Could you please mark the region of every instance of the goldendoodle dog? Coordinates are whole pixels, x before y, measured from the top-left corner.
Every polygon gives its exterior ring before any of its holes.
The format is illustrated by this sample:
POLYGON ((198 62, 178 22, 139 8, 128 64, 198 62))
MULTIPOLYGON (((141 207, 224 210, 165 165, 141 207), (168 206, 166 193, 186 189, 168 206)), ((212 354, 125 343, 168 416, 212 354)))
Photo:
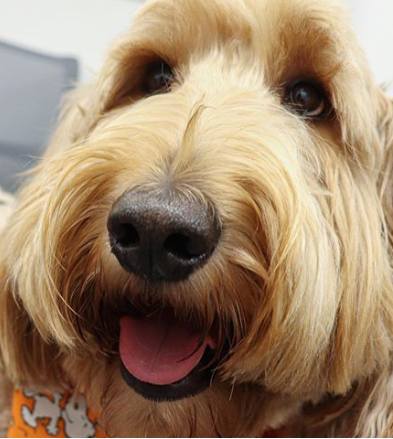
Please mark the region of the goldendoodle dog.
POLYGON ((17 203, 1 238, 0 283, 0 339, 4 368, 15 386, 41 391, 71 390, 84 395, 90 408, 98 412, 107 435, 118 436, 391 436, 393 432, 393 275, 392 262, 393 214, 393 104, 375 82, 350 26, 342 3, 332 0, 152 0, 143 7, 130 30, 113 45, 95 82, 74 92, 67 103, 60 125, 44 158, 17 197, 17 203))

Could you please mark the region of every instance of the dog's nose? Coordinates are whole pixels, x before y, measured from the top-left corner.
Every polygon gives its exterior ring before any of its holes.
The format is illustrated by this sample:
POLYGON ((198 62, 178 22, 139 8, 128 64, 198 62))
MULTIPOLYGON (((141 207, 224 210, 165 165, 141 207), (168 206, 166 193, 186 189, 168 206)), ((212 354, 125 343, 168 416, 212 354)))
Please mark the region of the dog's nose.
POLYGON ((219 240, 221 228, 216 213, 210 204, 186 197, 180 194, 164 196, 157 193, 147 192, 134 192, 130 191, 121 196, 114 205, 108 219, 108 227, 112 252, 124 269, 152 281, 162 280, 173 281, 183 280, 207 261, 212 254, 219 240))

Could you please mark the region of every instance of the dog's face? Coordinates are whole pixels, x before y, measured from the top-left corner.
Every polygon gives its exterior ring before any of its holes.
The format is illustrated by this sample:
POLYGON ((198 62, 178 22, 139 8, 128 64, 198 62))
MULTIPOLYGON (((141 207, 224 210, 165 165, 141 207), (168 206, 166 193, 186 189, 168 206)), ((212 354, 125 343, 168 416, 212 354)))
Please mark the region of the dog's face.
POLYGON ((305 400, 317 401, 328 393, 342 394, 388 361, 392 326, 391 275, 388 232, 389 156, 385 143, 387 100, 375 85, 339 4, 318 0, 159 0, 148 3, 137 17, 133 28, 114 45, 95 84, 74 97, 45 159, 22 194, 3 241, 2 347, 4 359, 15 381, 71 383, 99 407, 110 434, 216 435, 261 434, 267 427, 276 427, 305 400))

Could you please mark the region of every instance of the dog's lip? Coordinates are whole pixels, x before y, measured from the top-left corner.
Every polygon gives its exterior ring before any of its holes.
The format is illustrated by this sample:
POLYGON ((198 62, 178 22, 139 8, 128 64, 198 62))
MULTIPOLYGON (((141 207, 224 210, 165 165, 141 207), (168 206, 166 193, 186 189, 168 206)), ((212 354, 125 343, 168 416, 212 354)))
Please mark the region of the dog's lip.
POLYGON ((156 385, 141 381, 130 373, 120 360, 120 368, 122 377, 126 384, 130 387, 137 393, 146 399, 156 402, 172 402, 195 396, 203 392, 213 384, 215 366, 210 364, 214 354, 211 348, 207 347, 201 360, 196 368, 192 370, 189 374, 179 381, 168 385, 156 385))

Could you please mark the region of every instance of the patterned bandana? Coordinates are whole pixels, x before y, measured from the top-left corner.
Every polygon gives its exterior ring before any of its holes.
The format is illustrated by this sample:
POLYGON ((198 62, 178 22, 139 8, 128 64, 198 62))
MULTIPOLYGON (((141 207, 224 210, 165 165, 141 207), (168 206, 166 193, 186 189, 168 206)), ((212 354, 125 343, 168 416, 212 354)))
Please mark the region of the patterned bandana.
POLYGON ((19 438, 23 437, 34 438, 105 438, 107 437, 103 429, 100 425, 97 414, 88 409, 85 401, 82 396, 69 393, 62 394, 58 393, 51 394, 35 393, 25 389, 14 391, 12 407, 12 419, 8 434, 9 438, 19 438))

